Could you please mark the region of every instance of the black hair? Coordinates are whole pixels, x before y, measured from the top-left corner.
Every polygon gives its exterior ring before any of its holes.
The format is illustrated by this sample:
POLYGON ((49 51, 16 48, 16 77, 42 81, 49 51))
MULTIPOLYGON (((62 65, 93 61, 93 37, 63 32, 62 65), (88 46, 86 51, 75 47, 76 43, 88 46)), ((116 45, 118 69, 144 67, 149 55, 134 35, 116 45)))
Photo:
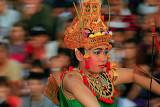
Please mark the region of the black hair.
POLYGON ((42 62, 39 60, 34 60, 32 63, 32 67, 35 68, 43 68, 42 62))
POLYGON ((26 78, 27 80, 31 79, 42 80, 45 78, 45 74, 43 73, 30 72, 29 76, 26 78))
POLYGON ((59 48, 58 50, 58 54, 64 54, 70 57, 71 57, 72 50, 67 48, 59 48))
POLYGON ((66 21, 69 22, 73 22, 74 18, 70 18, 66 21))
POLYGON ((126 40, 122 43, 124 44, 131 43, 135 43, 133 44, 137 45, 137 39, 135 38, 130 38, 126 40))
POLYGON ((4 76, 0 76, 0 87, 3 86, 9 87, 10 86, 8 80, 8 78, 4 76))
POLYGON ((26 32, 27 30, 27 25, 24 23, 20 21, 18 22, 17 22, 11 27, 20 27, 24 29, 26 32))
MULTIPOLYGON (((53 3, 53 8, 67 8, 74 7, 73 2, 64 0, 55 0, 53 3)), ((77 4, 78 6, 78 2, 76 1, 74 1, 76 6, 77 4)))
POLYGON ((30 32, 30 36, 33 37, 42 35, 50 37, 49 36, 49 35, 47 31, 47 26, 41 24, 37 24, 37 25, 31 27, 29 31, 30 32))
POLYGON ((0 45, 3 46, 6 51, 10 50, 9 49, 9 44, 8 43, 0 42, 0 45))
POLYGON ((125 31, 121 28, 117 28, 113 31, 116 32, 123 32, 125 31))

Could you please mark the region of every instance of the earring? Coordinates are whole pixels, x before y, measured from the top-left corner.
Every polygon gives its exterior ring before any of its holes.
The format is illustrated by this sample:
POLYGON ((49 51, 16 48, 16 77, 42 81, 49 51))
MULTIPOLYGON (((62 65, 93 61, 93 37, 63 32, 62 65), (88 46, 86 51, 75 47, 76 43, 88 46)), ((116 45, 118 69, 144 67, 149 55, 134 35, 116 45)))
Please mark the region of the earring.
POLYGON ((107 54, 107 59, 110 59, 111 58, 108 52, 107 54))
POLYGON ((90 67, 88 60, 85 60, 85 68, 87 69, 91 68, 90 67))
POLYGON ((84 58, 86 59, 90 57, 90 54, 88 50, 85 50, 84 58))
POLYGON ((110 63, 111 62, 107 61, 107 70, 111 70, 110 63))
POLYGON ((85 56, 84 54, 85 62, 85 68, 87 69, 91 68, 90 67, 88 60, 89 56, 90 58, 90 54, 88 50, 85 50, 85 56))

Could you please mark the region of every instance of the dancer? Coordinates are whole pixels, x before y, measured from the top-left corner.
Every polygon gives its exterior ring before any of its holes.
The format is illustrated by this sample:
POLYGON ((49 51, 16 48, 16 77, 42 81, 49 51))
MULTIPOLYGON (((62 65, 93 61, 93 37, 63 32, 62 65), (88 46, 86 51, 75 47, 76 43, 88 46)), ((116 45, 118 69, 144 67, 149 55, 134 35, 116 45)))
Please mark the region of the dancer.
MULTIPOLYGON (((69 70, 63 72, 60 77, 61 81, 60 89, 56 84, 53 75, 50 76, 48 83, 45 90, 44 89, 44 94, 54 101, 54 102, 62 107, 83 107, 81 106, 90 107, 107 107, 105 106, 113 107, 117 107, 115 95, 118 94, 113 87, 120 84, 129 83, 133 82, 141 86, 146 89, 150 89, 150 78, 145 76, 137 75, 142 73, 140 72, 146 73, 135 65, 135 69, 119 68, 114 64, 110 58, 109 51, 111 50, 112 46, 110 42, 112 36, 112 32, 108 30, 107 26, 103 23, 103 17, 100 12, 101 10, 101 4, 100 0, 83 0, 83 9, 81 13, 74 19, 71 26, 66 30, 65 35, 65 39, 64 39, 66 46, 70 49, 75 49, 75 55, 78 61, 78 65, 77 68, 69 67, 69 70), (58 101, 59 98, 60 103, 58 101)), ((160 86, 157 82, 153 80, 152 85, 151 91, 156 92, 154 93, 160 94, 160 86)))

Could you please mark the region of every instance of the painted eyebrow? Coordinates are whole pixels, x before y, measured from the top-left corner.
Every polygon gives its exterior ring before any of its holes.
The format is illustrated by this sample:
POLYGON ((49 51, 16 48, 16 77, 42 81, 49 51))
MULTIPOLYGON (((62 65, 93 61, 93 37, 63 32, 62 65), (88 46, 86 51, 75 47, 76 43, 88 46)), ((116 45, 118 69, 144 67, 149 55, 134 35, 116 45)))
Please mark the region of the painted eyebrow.
MULTIPOLYGON (((102 50, 102 48, 95 48, 97 49, 93 49, 96 50, 102 50)), ((108 50, 108 48, 104 49, 107 50, 108 50)))

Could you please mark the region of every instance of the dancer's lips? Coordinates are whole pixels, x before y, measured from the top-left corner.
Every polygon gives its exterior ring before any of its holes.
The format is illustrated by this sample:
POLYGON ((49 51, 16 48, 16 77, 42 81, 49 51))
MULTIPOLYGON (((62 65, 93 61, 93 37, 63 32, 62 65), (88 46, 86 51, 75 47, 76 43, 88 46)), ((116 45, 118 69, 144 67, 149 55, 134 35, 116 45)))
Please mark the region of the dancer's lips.
POLYGON ((100 68, 104 68, 106 66, 104 65, 99 65, 100 68))

